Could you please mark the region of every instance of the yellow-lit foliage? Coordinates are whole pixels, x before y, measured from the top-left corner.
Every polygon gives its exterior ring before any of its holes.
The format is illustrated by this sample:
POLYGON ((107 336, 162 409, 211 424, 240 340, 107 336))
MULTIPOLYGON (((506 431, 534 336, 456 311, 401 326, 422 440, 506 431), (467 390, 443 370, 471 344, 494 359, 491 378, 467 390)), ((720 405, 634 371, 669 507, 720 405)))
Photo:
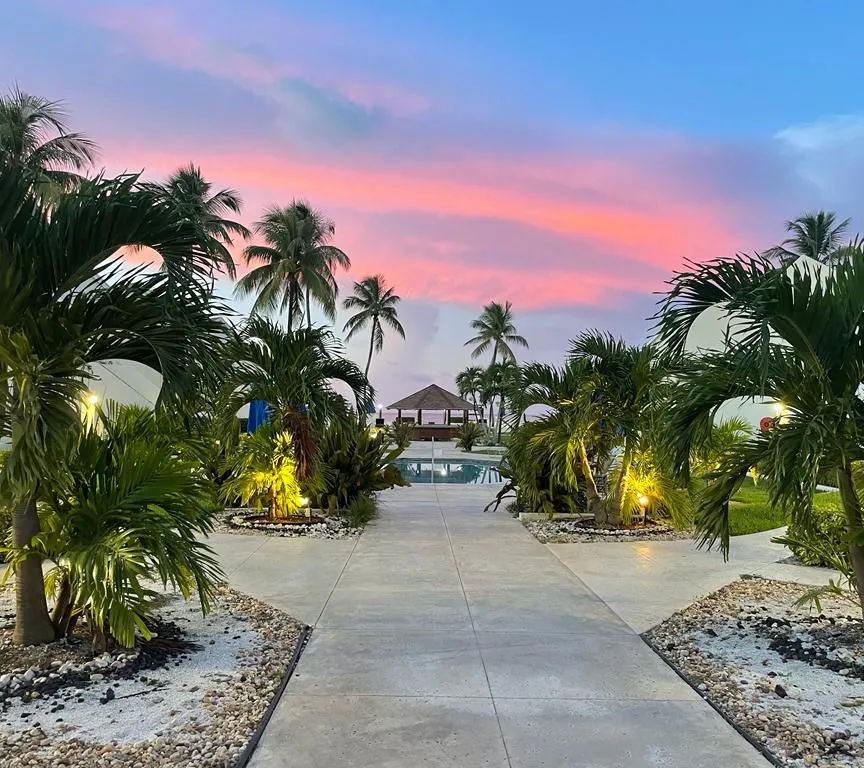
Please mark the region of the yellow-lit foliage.
POLYGON ((689 528, 692 524, 692 505, 690 493, 686 488, 679 487, 672 479, 659 468, 650 450, 644 450, 635 454, 624 482, 624 499, 623 508, 624 522, 629 524, 634 517, 641 517, 644 513, 647 517, 660 518, 671 518, 676 528, 689 528))
POLYGON ((222 486, 225 499, 239 498, 245 506, 256 506, 259 512, 266 502, 271 518, 284 518, 297 513, 301 506, 301 491, 296 472, 296 465, 290 433, 267 424, 241 439, 231 466, 231 478, 222 486))

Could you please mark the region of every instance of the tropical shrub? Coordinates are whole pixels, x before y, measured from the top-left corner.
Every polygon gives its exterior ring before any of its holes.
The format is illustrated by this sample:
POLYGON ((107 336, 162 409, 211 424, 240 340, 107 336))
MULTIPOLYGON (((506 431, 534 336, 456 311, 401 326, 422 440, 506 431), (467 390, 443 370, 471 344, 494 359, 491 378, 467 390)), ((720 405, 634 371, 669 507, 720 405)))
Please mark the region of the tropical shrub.
POLYGON ((351 526, 357 528, 362 527, 377 516, 377 500, 373 493, 361 493, 352 500, 342 514, 346 522, 351 526))
POLYGON ((301 507, 301 486, 298 479, 291 434, 273 422, 261 426, 252 433, 242 436, 230 463, 230 476, 221 489, 222 499, 228 503, 237 498, 245 506, 253 505, 261 512, 266 503, 270 518, 276 519, 285 518, 298 512, 301 507))
POLYGON ((214 554, 198 537, 211 531, 215 497, 212 485, 201 474, 196 463, 176 454, 172 441, 156 430, 154 417, 111 407, 98 425, 91 425, 81 436, 66 468, 44 485, 37 501, 42 531, 29 544, 8 550, 13 565, 34 554, 53 565, 46 576, 46 590, 56 598, 51 619, 59 637, 68 634, 81 616, 85 619, 97 650, 103 650, 114 641, 126 647, 133 645, 137 634, 149 638, 147 622, 159 594, 148 585, 154 581, 178 590, 187 598, 197 592, 204 612, 208 611, 215 589, 223 577, 214 554))
POLYGON ((660 340, 671 353, 683 355, 687 338, 695 320, 709 307, 716 307, 734 317, 734 333, 728 334, 724 350, 702 354, 678 378, 675 396, 671 402, 668 453, 682 479, 689 479, 691 448, 703 438, 722 404, 734 398, 762 398, 784 404, 784 414, 770 430, 751 435, 735 453, 726 455, 700 500, 695 519, 704 544, 719 543, 725 553, 729 546, 729 500, 755 465, 768 491, 771 504, 783 509, 797 530, 813 528, 815 486, 822 470, 832 470, 843 502, 846 544, 858 601, 864 610, 864 506, 853 476, 853 466, 864 459, 864 410, 859 392, 864 375, 864 255, 859 247, 850 249, 830 270, 815 272, 815 268, 798 264, 781 270, 766 256, 727 258, 693 266, 692 270, 677 274, 659 315, 660 340))
POLYGON ((800 561, 809 566, 836 567, 838 562, 842 562, 845 566, 839 570, 850 570, 851 564, 849 556, 846 523, 841 500, 838 493, 825 492, 814 495, 812 512, 807 525, 797 522, 790 524, 785 536, 777 539, 787 546, 800 561))
POLYGON ((415 427, 413 423, 405 421, 396 421, 386 427, 386 430, 393 444, 399 447, 403 451, 409 447, 414 435, 415 427))
POLYGON ((342 345, 329 330, 314 327, 288 330, 265 318, 253 316, 243 326, 234 351, 235 362, 227 378, 227 386, 231 393, 225 408, 226 417, 233 419, 238 409, 255 399, 268 403, 273 421, 290 434, 297 474, 302 481, 311 478, 315 472, 316 436, 333 421, 351 419, 352 406, 334 387, 334 382, 340 382, 352 392, 357 413, 367 413, 374 400, 374 393, 361 370, 345 357, 342 345))
POLYGON ((497 508, 504 499, 513 496, 516 512, 544 513, 550 519, 556 513, 573 513, 586 512, 587 504, 585 494, 580 488, 584 479, 578 466, 570 476, 555 459, 555 455, 539 446, 535 439, 545 428, 545 424, 533 422, 516 427, 510 434, 510 440, 506 456, 498 471, 506 481, 489 507, 497 508))
POLYGON ((485 432, 481 425, 475 422, 467 422, 461 426, 457 434, 456 445, 463 450, 470 453, 473 447, 482 440, 485 432))
POLYGON ((635 516, 643 515, 655 519, 667 519, 678 529, 686 529, 692 525, 692 497, 689 489, 676 482, 655 458, 655 451, 646 448, 635 452, 631 455, 629 471, 621 488, 622 500, 619 507, 622 522, 629 524, 635 516))
MULTIPOLYGON (((162 373, 161 403, 166 406, 180 402, 193 386, 217 370, 214 351, 223 348, 227 338, 224 308, 215 304, 201 272, 205 254, 194 227, 163 203, 159 195, 140 184, 137 176, 81 181, 70 194, 59 194, 48 203, 33 189, 31 178, 0 157, 0 391, 15 393, 5 404, 0 431, 12 441, 2 480, 17 511, 13 518, 13 545, 23 550, 40 529, 36 495, 66 463, 82 426, 81 409, 92 364, 106 360, 133 360, 162 373), (159 272, 126 267, 121 259, 126 247, 152 247, 163 259, 165 269, 159 272)), ((19 644, 47 643, 56 637, 45 598, 40 556, 35 552, 16 561, 16 626, 13 638, 19 644)))
POLYGON ((313 506, 333 512, 348 510, 359 497, 397 486, 407 485, 396 466, 391 462, 403 452, 401 447, 392 448, 389 435, 385 431, 371 430, 353 420, 332 422, 324 431, 319 441, 316 462, 316 476, 313 481, 304 485, 304 491, 311 500, 313 506))

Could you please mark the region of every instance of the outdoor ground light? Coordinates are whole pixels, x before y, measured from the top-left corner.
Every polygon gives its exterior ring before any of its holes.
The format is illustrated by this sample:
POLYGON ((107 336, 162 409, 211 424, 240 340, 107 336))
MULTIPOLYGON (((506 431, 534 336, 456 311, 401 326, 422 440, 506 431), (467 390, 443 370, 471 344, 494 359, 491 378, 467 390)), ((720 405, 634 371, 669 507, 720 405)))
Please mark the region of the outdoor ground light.
POLYGON ((638 500, 640 506, 644 508, 643 509, 648 506, 649 502, 649 500, 647 496, 643 495, 641 495, 638 500))
POLYGON ((94 393, 90 393, 86 398, 88 405, 94 406, 97 404, 99 397, 94 393))

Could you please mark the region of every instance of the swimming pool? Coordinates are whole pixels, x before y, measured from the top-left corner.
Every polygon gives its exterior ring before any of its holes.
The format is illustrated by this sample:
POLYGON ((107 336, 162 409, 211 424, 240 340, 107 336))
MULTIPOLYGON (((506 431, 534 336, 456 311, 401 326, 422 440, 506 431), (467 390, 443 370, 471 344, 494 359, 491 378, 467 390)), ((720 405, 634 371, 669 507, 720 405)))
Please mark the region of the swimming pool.
POLYGON ((499 483, 503 481, 495 464, 473 461, 449 460, 413 459, 397 459, 393 463, 398 467, 403 478, 413 484, 427 483, 438 484, 488 484, 499 483))

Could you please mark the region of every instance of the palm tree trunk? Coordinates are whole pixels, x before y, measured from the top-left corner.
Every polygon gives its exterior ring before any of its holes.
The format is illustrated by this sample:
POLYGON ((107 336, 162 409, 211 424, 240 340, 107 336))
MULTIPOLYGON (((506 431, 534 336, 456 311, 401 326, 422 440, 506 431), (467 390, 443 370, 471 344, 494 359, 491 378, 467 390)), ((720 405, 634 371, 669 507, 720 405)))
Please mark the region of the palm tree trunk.
POLYGON ((850 556, 854 577, 855 585, 863 615, 864 613, 864 546, 854 542, 861 541, 864 525, 864 516, 852 479, 851 465, 847 462, 838 471, 838 484, 847 520, 847 525, 851 540, 849 547, 850 556))
POLYGON ((614 524, 620 524, 624 517, 624 509, 626 484, 629 477, 632 461, 632 447, 630 441, 625 439, 621 468, 616 483, 614 491, 614 515, 610 521, 614 524))
POLYGON ((500 444, 501 440, 502 429, 504 410, 504 396, 502 392, 499 396, 499 408, 498 413, 497 436, 497 443, 500 444))
POLYGON ((372 358, 374 349, 374 344, 377 320, 375 320, 372 325, 370 337, 370 346, 365 369, 364 374, 368 382, 368 374, 371 363, 372 358))
MULTIPOLYGON (((55 639, 56 631, 49 616, 45 592, 41 557, 36 554, 30 554, 15 566, 16 606, 16 621, 12 641, 21 645, 30 645, 48 643, 55 639)), ((22 547, 28 545, 34 536, 40 532, 40 526, 35 498, 32 496, 21 501, 15 506, 12 527, 12 538, 14 547, 22 547)))
POLYGON ((295 287, 293 283, 289 289, 288 316, 288 329, 293 330, 294 315, 296 302, 295 287))
POLYGON ((594 516, 596 522, 604 524, 608 522, 607 512, 604 508, 603 500, 598 491, 591 467, 587 455, 587 451, 583 441, 580 440, 579 447, 579 453, 580 467, 583 475, 588 513, 594 516))
POLYGON ((305 290, 305 302, 306 310, 307 328, 311 330, 311 319, 310 298, 310 294, 308 286, 305 290))

